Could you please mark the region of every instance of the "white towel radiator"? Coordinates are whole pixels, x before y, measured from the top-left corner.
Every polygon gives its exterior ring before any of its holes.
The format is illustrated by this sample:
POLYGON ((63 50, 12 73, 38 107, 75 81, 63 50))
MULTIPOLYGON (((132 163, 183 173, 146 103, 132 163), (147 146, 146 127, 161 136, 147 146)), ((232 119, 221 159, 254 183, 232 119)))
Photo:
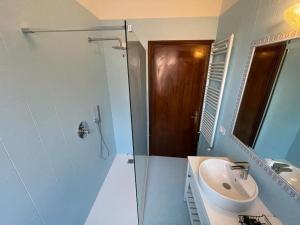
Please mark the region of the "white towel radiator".
POLYGON ((234 37, 232 33, 229 38, 218 42, 213 43, 211 51, 208 73, 206 84, 203 107, 200 126, 200 132, 208 143, 210 148, 212 148, 214 143, 214 139, 216 131, 217 125, 223 94, 227 72, 233 43, 234 37))

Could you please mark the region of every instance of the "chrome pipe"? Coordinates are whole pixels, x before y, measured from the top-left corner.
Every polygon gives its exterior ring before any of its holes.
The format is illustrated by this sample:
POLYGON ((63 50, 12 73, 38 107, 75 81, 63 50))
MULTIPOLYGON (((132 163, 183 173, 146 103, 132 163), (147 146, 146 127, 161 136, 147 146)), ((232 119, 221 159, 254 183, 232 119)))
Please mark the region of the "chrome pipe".
POLYGON ((115 40, 119 41, 120 44, 122 44, 122 40, 120 38, 116 37, 101 38, 96 38, 88 37, 88 42, 100 41, 115 40))
POLYGON ((26 34, 39 33, 56 32, 76 32, 91 31, 95 31, 118 30, 124 30, 125 28, 125 26, 94 26, 96 27, 79 28, 63 29, 57 28, 59 29, 52 29, 34 28, 23 27, 22 26, 21 31, 26 34))

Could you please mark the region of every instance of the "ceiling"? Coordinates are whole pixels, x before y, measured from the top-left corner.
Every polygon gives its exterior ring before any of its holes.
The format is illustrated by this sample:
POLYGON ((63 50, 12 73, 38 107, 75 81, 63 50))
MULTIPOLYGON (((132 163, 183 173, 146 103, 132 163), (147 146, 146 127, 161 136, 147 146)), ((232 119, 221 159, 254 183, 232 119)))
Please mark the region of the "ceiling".
POLYGON ((127 19, 150 18, 163 18, 196 17, 205 17, 218 16, 225 10, 229 8, 239 0, 150 0, 82 0, 76 0, 83 6, 86 8, 92 13, 99 19, 103 20, 114 19, 127 19), (222 8, 222 2, 224 3, 222 8))

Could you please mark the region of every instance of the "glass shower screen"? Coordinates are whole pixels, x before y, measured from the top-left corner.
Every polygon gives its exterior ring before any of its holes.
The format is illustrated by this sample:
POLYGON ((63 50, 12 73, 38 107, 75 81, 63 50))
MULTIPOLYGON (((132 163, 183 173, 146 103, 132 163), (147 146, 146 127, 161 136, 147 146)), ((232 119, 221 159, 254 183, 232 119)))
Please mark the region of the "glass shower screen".
POLYGON ((137 197, 139 225, 143 225, 143 220, 145 201, 147 174, 148 162, 147 119, 147 93, 146 62, 146 50, 136 36, 133 30, 128 30, 132 27, 125 21, 126 33, 127 58, 128 68, 128 75, 130 100, 132 131, 133 147, 135 166, 135 174, 137 197))

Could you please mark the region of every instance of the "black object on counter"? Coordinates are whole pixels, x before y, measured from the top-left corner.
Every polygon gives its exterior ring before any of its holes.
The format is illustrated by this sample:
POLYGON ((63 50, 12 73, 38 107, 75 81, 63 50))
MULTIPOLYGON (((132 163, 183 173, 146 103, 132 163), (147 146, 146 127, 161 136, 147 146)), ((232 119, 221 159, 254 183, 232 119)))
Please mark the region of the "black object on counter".
POLYGON ((238 216, 239 218, 239 223, 242 225, 272 225, 269 221, 265 215, 258 216, 244 215, 240 215, 238 216))

